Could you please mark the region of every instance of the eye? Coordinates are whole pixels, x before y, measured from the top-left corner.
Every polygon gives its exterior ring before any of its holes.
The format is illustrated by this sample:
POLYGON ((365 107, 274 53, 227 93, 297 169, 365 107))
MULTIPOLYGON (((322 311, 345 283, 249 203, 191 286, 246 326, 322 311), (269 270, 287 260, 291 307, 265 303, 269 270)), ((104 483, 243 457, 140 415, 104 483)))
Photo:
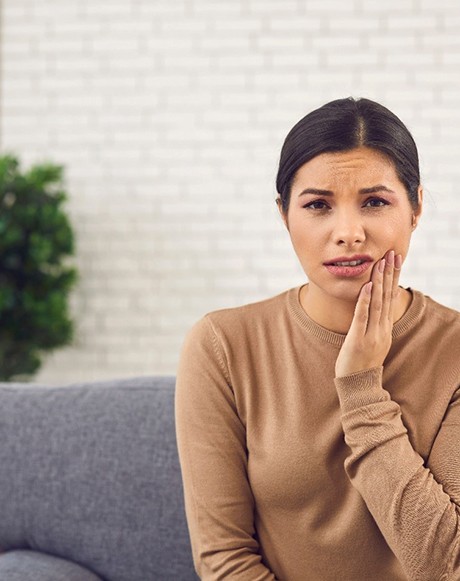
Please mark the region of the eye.
POLYGON ((321 210, 324 208, 320 208, 312 207, 316 204, 320 204, 324 205, 325 203, 325 202, 317 200, 312 202, 310 202, 302 207, 311 209, 309 208, 316 210, 321 210))
MULTIPOLYGON (((321 200, 316 200, 303 206, 305 208, 319 211, 324 210, 327 206, 325 202, 321 200), (317 203, 324 207, 316 207, 317 203)), ((372 205, 367 207, 374 208, 381 208, 386 205, 389 205, 389 202, 381 198, 374 198, 376 197, 366 200, 365 206, 371 202, 380 202, 382 205, 372 205)))
POLYGON ((367 201, 366 204, 373 201, 380 202, 382 202, 382 205, 380 206, 372 206, 370 207, 375 207, 379 208, 384 206, 385 205, 389 205, 389 202, 381 198, 372 198, 367 201))

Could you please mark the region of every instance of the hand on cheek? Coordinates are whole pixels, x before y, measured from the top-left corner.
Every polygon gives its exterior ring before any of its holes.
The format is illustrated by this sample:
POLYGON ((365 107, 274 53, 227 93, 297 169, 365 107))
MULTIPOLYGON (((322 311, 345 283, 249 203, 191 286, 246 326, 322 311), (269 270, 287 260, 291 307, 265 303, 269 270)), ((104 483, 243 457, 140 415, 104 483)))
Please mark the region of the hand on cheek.
POLYGON ((399 253, 395 258, 393 249, 385 254, 385 258, 375 264, 370 281, 362 286, 356 305, 353 320, 336 362, 335 369, 336 378, 382 365, 390 349, 392 341, 393 310, 399 292, 398 285, 402 262, 402 257, 399 253))

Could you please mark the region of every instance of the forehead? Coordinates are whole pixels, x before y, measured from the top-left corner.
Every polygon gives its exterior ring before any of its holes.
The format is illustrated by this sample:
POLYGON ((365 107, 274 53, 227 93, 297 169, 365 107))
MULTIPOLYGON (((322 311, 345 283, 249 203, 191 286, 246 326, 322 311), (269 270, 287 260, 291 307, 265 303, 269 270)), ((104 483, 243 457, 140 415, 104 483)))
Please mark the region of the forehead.
POLYGON ((394 184, 398 183, 402 185, 398 177, 392 160, 379 151, 365 147, 361 147, 346 151, 321 153, 304 164, 297 170, 293 184, 298 184, 319 185, 319 183, 324 187, 334 184, 335 181, 344 179, 364 181, 369 181, 366 185, 370 186, 374 185, 371 181, 388 181, 394 184))

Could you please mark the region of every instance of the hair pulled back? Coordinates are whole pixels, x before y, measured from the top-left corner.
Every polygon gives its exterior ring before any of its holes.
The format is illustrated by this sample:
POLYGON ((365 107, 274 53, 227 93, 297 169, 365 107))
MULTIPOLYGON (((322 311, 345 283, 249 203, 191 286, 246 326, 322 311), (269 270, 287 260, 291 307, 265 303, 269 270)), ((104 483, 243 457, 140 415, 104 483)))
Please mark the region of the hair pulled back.
POLYGON ((420 184, 419 158, 415 142, 410 132, 400 119, 386 107, 370 99, 349 97, 332 101, 309 113, 294 125, 287 135, 281 150, 279 167, 276 179, 276 188, 281 200, 284 215, 288 212, 292 185, 296 172, 303 164, 321 153, 351 150, 357 147, 364 146, 375 149, 386 155, 393 162, 397 176, 406 188, 409 201, 415 211, 418 207, 418 188, 420 184))

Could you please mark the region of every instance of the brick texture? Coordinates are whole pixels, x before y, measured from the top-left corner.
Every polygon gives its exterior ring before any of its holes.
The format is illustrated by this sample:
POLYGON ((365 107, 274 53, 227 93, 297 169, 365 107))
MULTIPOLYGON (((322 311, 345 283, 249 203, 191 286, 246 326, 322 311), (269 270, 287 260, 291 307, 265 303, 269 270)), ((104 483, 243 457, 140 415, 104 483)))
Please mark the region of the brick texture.
POLYGON ((174 375, 184 332, 205 312, 266 298, 306 280, 275 206, 275 178, 281 145, 289 129, 309 111, 334 98, 364 96, 381 101, 405 121, 418 143, 425 194, 424 215, 415 233, 401 279, 402 285, 416 288, 449 306, 460 309, 460 198, 458 194, 460 138, 460 3, 454 0, 288 0, 33 0, 3 0, 1 20, 1 149, 18 153, 25 165, 46 159, 65 164, 70 214, 77 237, 76 263, 82 278, 70 301, 77 328, 75 344, 50 355, 35 380, 57 382, 160 373, 174 375))

